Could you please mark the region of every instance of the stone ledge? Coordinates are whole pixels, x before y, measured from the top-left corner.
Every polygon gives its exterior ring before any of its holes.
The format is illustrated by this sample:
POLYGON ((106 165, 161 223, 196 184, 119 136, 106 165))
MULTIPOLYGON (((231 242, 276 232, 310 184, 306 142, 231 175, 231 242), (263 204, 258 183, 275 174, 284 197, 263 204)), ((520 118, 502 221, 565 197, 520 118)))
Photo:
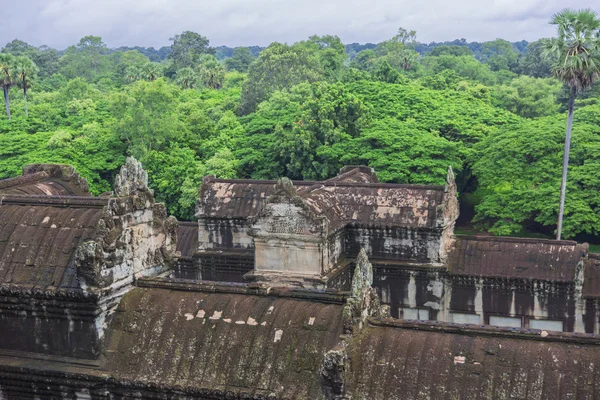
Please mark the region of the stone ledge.
POLYGON ((369 318, 368 323, 373 326, 415 330, 439 332, 475 336, 493 336, 507 338, 530 340, 559 342, 584 344, 593 345, 600 345, 600 335, 593 334, 565 332, 557 332, 534 329, 512 328, 483 325, 460 324, 435 321, 422 321, 402 320, 391 318, 379 319, 373 318, 369 318))
POLYGON ((108 205, 109 201, 109 197, 67 196, 63 196, 55 195, 51 196, 41 195, 0 195, 0 206, 3 204, 30 205, 65 207, 70 207, 75 208, 79 207, 90 208, 102 208, 108 205))
POLYGON ((184 291, 214 293, 222 293, 243 294, 257 296, 272 296, 286 298, 292 298, 325 303, 344 304, 349 296, 349 292, 342 292, 329 289, 322 290, 284 287, 262 287, 256 284, 232 283, 205 281, 197 281, 181 279, 165 278, 141 278, 137 280, 136 285, 141 288, 151 288, 184 291))

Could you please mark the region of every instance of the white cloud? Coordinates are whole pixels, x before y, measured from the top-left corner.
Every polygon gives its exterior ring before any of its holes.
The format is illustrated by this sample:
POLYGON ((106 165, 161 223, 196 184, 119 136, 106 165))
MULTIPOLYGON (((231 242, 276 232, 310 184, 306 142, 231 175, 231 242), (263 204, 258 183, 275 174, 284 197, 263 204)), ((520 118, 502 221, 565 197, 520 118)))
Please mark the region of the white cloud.
MULTIPOLYGON (((266 45, 273 41, 292 42, 304 39, 313 34, 337 34, 345 43, 358 42, 378 42, 393 36, 400 26, 417 30, 419 40, 424 42, 450 40, 465 38, 470 41, 492 40, 499 37, 509 40, 532 40, 553 34, 553 28, 547 23, 551 15, 563 8, 565 3, 554 0, 461 0, 457 1, 437 0, 242 0, 94 0, 29 0, 20 2, 9 2, 1 7, 7 12, 0 27, 0 38, 7 41, 18 38, 36 45, 46 44, 60 48, 76 43, 81 37, 89 34, 101 36, 109 46, 136 45, 158 47, 169 44, 169 38, 185 30, 192 30, 207 36, 213 45, 266 45)), ((573 8, 594 7, 595 0, 571 0, 569 6, 573 8)))

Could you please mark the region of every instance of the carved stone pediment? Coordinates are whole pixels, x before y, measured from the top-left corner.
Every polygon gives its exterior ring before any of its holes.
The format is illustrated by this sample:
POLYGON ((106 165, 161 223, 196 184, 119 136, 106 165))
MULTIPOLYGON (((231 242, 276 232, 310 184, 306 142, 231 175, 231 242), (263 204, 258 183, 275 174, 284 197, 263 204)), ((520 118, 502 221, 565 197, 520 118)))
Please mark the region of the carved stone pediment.
POLYGON ((258 215, 252 219, 252 227, 250 234, 254 236, 289 235, 308 235, 319 236, 323 233, 324 217, 320 217, 315 215, 307 204, 296 193, 296 189, 291 181, 287 178, 283 178, 277 181, 274 192, 266 201, 258 215))

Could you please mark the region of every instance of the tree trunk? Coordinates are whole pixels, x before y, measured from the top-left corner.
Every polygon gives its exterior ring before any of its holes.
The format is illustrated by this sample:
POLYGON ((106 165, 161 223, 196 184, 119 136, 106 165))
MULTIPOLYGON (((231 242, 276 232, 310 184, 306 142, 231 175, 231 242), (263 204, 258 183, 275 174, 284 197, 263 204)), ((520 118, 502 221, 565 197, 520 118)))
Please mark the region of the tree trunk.
POLYGON ((568 109, 568 115, 566 135, 564 149, 562 176, 560 199, 559 215, 558 220, 557 235, 556 239, 559 240, 561 239, 564 210, 565 197, 566 193, 566 187, 568 167, 570 147, 571 135, 574 110, 574 105, 576 94, 576 88, 572 86, 571 90, 568 109))
POLYGON ((8 87, 3 87, 5 103, 6 109, 6 113, 9 120, 11 118, 10 109, 10 103, 9 96, 8 87))
POLYGON ((28 108, 27 103, 26 90, 24 90, 24 107, 27 118, 28 116, 28 108))

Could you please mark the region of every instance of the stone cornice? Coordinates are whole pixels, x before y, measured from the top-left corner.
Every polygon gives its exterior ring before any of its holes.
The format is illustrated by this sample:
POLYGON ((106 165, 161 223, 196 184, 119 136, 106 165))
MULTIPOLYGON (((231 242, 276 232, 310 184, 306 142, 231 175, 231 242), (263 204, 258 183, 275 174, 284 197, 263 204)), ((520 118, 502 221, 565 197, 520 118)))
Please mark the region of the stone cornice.
POLYGON ((80 196, 56 196, 34 195, 21 196, 19 195, 0 195, 0 207, 4 204, 19 205, 32 205, 43 206, 62 207, 85 208, 103 208, 110 202, 108 197, 104 198, 80 196))

